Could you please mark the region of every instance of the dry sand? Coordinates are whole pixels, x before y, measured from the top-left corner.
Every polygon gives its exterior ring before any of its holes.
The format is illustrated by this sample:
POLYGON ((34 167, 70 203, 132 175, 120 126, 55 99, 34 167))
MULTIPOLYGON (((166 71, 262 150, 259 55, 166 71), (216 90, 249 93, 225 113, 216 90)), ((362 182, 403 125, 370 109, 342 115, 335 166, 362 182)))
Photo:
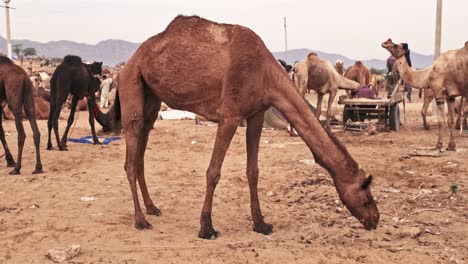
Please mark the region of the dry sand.
MULTIPOLYGON (((376 178, 372 188, 381 213, 381 220, 377 231, 365 231, 341 204, 329 175, 320 166, 303 164, 300 160, 312 159, 311 153, 299 138, 290 138, 285 131, 264 130, 260 147, 260 169, 259 194, 266 221, 274 225, 274 232, 270 237, 253 232, 249 206, 248 187, 245 171, 245 128, 239 128, 226 158, 221 179, 215 194, 213 218, 214 226, 222 235, 215 240, 208 241, 197 238, 200 212, 204 196, 206 167, 209 163, 216 127, 196 126, 193 121, 158 121, 151 133, 146 156, 146 176, 151 196, 163 213, 160 217, 148 216, 148 221, 153 224, 153 230, 139 231, 133 227, 133 203, 123 166, 124 162, 125 144, 123 140, 111 143, 108 147, 69 143, 69 152, 46 151, 46 121, 39 121, 42 134, 41 147, 45 174, 31 176, 34 165, 34 150, 29 125, 24 121, 28 135, 26 142, 21 176, 10 176, 4 157, 0 165, 0 263, 50 263, 45 256, 50 248, 64 247, 74 243, 81 244, 81 254, 68 263, 407 263, 468 263, 468 212, 467 208, 468 168, 468 135, 457 136, 458 152, 445 152, 439 157, 406 157, 414 149, 434 147, 436 138, 436 126, 432 124, 432 132, 423 131, 419 115, 420 103, 412 103, 409 108, 409 122, 398 132, 384 132, 374 136, 357 135, 338 131, 337 136, 363 168, 376 178), (458 195, 450 198, 450 187, 453 182, 458 184, 458 195), (79 199, 85 196, 96 197, 95 201, 83 202, 79 199)), ((10 147, 16 157, 16 132, 13 121, 3 121, 10 147)), ((81 113, 73 137, 90 135, 85 113, 81 113)), ((61 120, 61 132, 67 121, 61 120)))

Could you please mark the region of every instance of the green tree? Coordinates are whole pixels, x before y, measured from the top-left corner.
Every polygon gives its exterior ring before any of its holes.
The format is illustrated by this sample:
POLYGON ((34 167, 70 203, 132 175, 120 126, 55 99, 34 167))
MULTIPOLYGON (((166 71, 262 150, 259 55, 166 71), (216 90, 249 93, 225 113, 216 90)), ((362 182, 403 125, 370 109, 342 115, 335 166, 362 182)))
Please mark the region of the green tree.
POLYGON ((14 44, 12 48, 13 52, 18 56, 16 57, 19 57, 22 50, 22 44, 21 44, 17 43, 19 44, 14 44))
POLYGON ((25 48, 23 51, 24 56, 28 57, 29 56, 33 56, 37 55, 36 49, 34 48, 25 48))

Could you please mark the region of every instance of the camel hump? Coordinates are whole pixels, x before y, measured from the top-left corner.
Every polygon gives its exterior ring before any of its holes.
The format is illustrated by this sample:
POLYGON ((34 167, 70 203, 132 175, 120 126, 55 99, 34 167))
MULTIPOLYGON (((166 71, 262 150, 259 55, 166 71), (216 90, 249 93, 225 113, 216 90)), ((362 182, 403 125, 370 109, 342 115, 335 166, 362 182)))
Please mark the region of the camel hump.
POLYGON ((363 65, 362 61, 356 61, 355 64, 357 66, 362 66, 363 65))
POLYGON ((0 64, 9 64, 13 63, 12 60, 5 56, 0 56, 0 64))
POLYGON ((81 57, 74 55, 66 55, 64 58, 63 62, 67 64, 81 64, 82 62, 82 61, 81 57))
POLYGON ((464 46, 467 51, 468 49, 468 41, 466 41, 464 46))
POLYGON ((307 55, 307 59, 314 59, 318 57, 317 53, 313 52, 311 52, 307 55))
MULTIPOLYGON (((182 25, 182 27, 186 27, 186 26, 191 24, 195 24, 202 21, 205 22, 209 21, 205 19, 198 16, 189 16, 179 15, 173 19, 169 24, 166 29, 177 27, 177 25, 182 25)), ((214 23, 216 22, 211 22, 214 23)))

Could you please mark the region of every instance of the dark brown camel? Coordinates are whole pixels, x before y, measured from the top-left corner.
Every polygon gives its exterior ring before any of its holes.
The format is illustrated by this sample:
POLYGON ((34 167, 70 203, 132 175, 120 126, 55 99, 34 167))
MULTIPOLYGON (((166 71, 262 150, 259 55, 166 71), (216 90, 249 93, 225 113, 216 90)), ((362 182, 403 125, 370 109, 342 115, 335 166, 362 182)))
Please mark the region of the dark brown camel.
POLYGON ((12 111, 15 117, 15 123, 18 135, 18 155, 16 165, 6 141, 5 135, 2 124, 2 116, 3 111, 0 111, 0 139, 4 148, 8 167, 15 167, 9 174, 20 174, 22 159, 22 154, 26 136, 22 122, 22 114, 23 106, 29 121, 33 132, 33 136, 36 152, 36 165, 33 174, 42 173, 42 165, 40 157, 40 151, 39 147, 40 143, 40 133, 36 122, 35 113, 35 108, 33 100, 33 86, 25 71, 20 67, 14 64, 9 58, 0 55, 0 104, 7 103, 9 107, 12 111))
POLYGON ((97 74, 101 74, 102 68, 102 63, 95 63, 91 65, 85 65, 79 56, 67 55, 64 59, 62 63, 57 67, 50 81, 51 90, 50 111, 48 122, 48 140, 47 149, 52 150, 51 135, 51 131, 53 127, 58 147, 60 151, 67 150, 66 142, 69 130, 74 121, 74 116, 78 100, 87 97, 88 101, 89 121, 91 128, 94 144, 100 144, 95 131, 93 110, 95 102, 95 93, 99 88, 100 83, 98 78, 93 76, 97 74), (73 96, 71 106, 70 114, 64 134, 61 141, 59 140, 58 121, 62 106, 70 92, 73 96))
POLYGON ((341 143, 321 126, 318 120, 310 110, 282 67, 268 50, 262 40, 251 30, 242 26, 216 23, 194 16, 190 17, 178 16, 169 25, 164 32, 150 38, 141 45, 120 73, 118 90, 121 118, 126 140, 126 157, 125 168, 132 193, 135 209, 135 226, 139 229, 152 228, 142 212, 137 191, 137 182, 139 184, 147 214, 159 215, 160 211, 153 203, 148 192, 144 175, 144 157, 149 133, 157 117, 162 101, 172 108, 191 111, 219 124, 211 160, 206 175, 206 194, 201 216, 199 237, 207 239, 216 237, 217 233, 213 227, 211 215, 214 190, 221 176, 221 169, 227 150, 239 124, 243 119, 247 119, 247 177, 249 182, 252 218, 254 223, 253 230, 263 234, 272 233, 272 225, 265 223, 261 211, 257 192, 259 143, 265 110, 272 105, 282 112, 311 150, 317 162, 329 172, 333 179, 340 198, 352 214, 368 229, 376 228, 379 218, 379 213, 370 191, 371 176, 367 177, 341 143))

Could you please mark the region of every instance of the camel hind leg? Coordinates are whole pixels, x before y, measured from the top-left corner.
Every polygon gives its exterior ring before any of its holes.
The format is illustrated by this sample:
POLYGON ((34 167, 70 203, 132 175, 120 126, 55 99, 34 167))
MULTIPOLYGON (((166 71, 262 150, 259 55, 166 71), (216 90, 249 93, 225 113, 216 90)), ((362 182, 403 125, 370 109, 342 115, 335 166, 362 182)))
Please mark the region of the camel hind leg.
POLYGON ((18 153, 17 160, 16 164, 14 168, 9 174, 12 175, 16 175, 20 174, 21 167, 22 163, 22 154, 25 140, 26 136, 22 122, 22 111, 21 106, 23 105, 16 105, 16 107, 11 107, 12 111, 14 114, 15 120, 15 124, 18 135, 17 141, 18 147, 18 153))
POLYGON ((30 95, 26 95, 26 98, 24 108, 25 112, 30 124, 33 134, 33 138, 35 147, 36 155, 36 164, 35 169, 32 174, 38 174, 43 172, 42 169, 42 165, 40 155, 40 131, 39 131, 36 119, 35 112, 35 107, 33 99, 32 94, 28 94, 30 95))
POLYGON ((1 141, 5 152, 5 156, 7 163, 7 167, 15 167, 16 164, 9 148, 5 137, 5 133, 3 128, 2 119, 3 112, 1 108, 0 110, 0 141, 1 141))
POLYGON ((148 134, 151 127, 149 124, 156 119, 151 118, 147 108, 145 113, 145 102, 147 107, 151 104, 158 105, 155 109, 159 110, 160 102, 159 98, 157 104, 151 100, 152 96, 145 100, 144 85, 140 75, 134 76, 124 70, 120 75, 119 94, 121 109, 122 126, 125 132, 126 148, 126 154, 125 169, 132 194, 134 204, 135 216, 135 227, 138 229, 149 229, 153 226, 146 220, 141 208, 138 196, 137 181, 139 182, 143 197, 148 213, 152 213, 157 214, 158 209, 153 205, 148 193, 144 176, 144 155, 148 138, 148 134))
MULTIPOLYGON (((142 135, 139 142, 142 146, 139 154, 143 161, 148 139, 149 133, 153 126, 157 118, 159 110, 161 105, 161 101, 158 97, 151 93, 147 87, 145 90, 145 99, 143 115, 144 115, 144 125, 142 135)), ((149 215, 154 215, 158 216, 161 215, 161 211, 156 207, 150 197, 145 179, 144 170, 144 163, 142 162, 138 168, 139 170, 138 177, 138 181, 146 209, 146 213, 149 215)))
POLYGON ((67 145, 68 136, 69 130, 72 125, 74 121, 74 117, 78 101, 79 101, 79 98, 77 96, 73 95, 72 99, 70 112, 66 128, 62 137, 62 139, 59 146, 60 146, 60 150, 68 150, 67 145))

